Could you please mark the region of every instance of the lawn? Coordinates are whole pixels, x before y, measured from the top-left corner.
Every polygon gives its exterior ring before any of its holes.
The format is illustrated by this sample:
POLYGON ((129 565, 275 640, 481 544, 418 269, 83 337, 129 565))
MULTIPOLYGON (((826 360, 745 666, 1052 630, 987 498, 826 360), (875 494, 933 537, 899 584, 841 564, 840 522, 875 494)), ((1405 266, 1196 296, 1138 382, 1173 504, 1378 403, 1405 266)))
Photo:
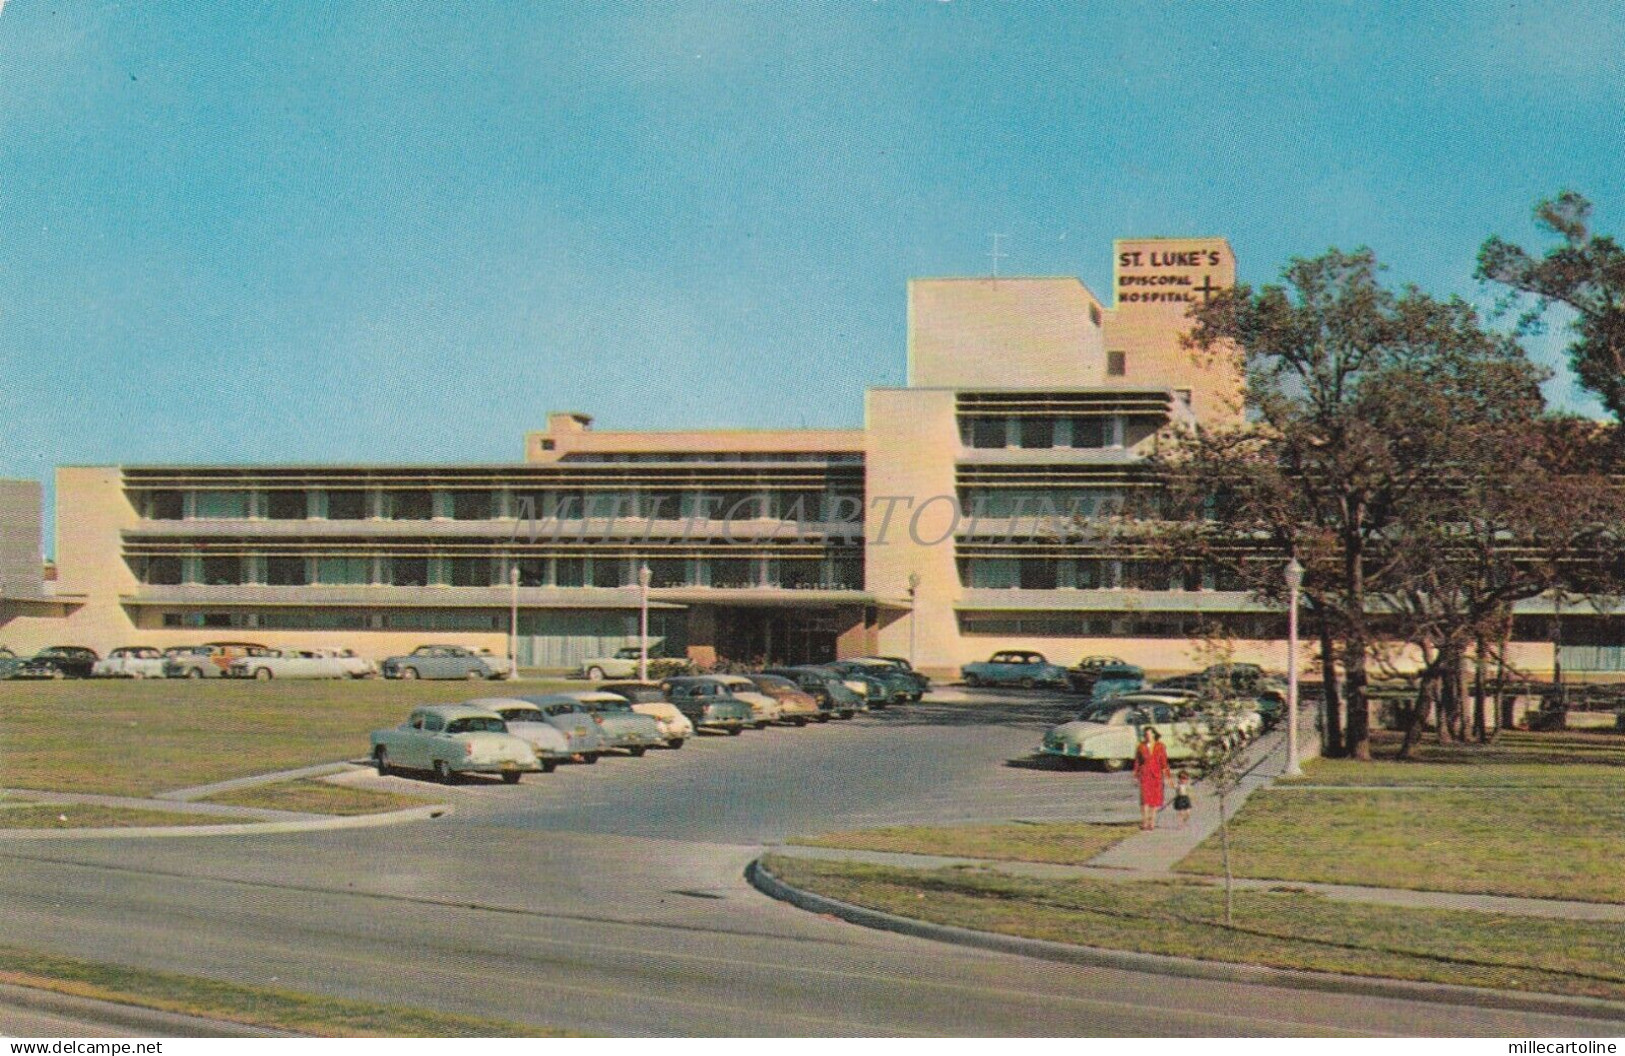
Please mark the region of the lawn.
POLYGON ((384 791, 351 787, 313 779, 299 779, 232 790, 207 797, 204 802, 252 808, 336 815, 362 815, 407 809, 433 804, 434 800, 384 791))
POLYGON ((79 804, 30 804, 8 807, 0 812, 0 828, 43 829, 149 827, 223 824, 239 820, 212 815, 79 804))
POLYGON ((1471 787, 1504 787, 1514 785, 1542 785, 1613 788, 1625 792, 1625 735, 1507 732, 1488 745, 1469 744, 1441 746, 1425 740, 1416 745, 1410 761, 1395 760, 1401 739, 1396 734, 1380 733, 1373 738, 1374 762, 1363 763, 1339 759, 1317 759, 1305 764, 1305 774, 1293 783, 1337 785, 1407 785, 1432 784, 1471 787))
POLYGON ((421 1009, 334 998, 96 963, 0 946, 0 982, 141 1007, 328 1037, 557 1037, 561 1033, 546 1028, 421 1009))
POLYGON ((1222 890, 1192 883, 1031 879, 971 868, 924 871, 771 856, 764 863, 787 883, 852 903, 936 923, 1089 946, 1266 966, 1625 1000, 1625 925, 1503 916, 1462 911, 1416 910, 1333 901, 1310 893, 1282 891, 1243 891, 1236 894, 1236 928, 1222 926, 1222 890))
MULTIPOLYGON (((1261 878, 1625 903, 1625 875, 1617 866, 1625 848, 1625 737, 1507 733, 1490 746, 1419 746, 1419 759, 1403 762, 1392 759, 1398 739, 1387 736, 1376 742, 1377 761, 1316 760, 1306 765, 1304 778, 1255 793, 1231 823, 1232 859, 1238 875, 1261 878)), ((1183 861, 1180 871, 1213 874, 1220 870, 1219 838, 1215 835, 1183 861)))
POLYGON ((328 682, 191 680, 22 682, 0 680, 0 781, 12 788, 128 795, 143 795, 283 769, 365 757, 370 730, 400 723, 413 706, 513 693, 544 694, 567 684, 562 682, 485 683, 365 680, 328 682))
POLYGON ((1076 823, 1019 823, 933 827, 913 826, 839 832, 791 840, 802 845, 874 851, 1082 865, 1136 830, 1129 826, 1076 823))

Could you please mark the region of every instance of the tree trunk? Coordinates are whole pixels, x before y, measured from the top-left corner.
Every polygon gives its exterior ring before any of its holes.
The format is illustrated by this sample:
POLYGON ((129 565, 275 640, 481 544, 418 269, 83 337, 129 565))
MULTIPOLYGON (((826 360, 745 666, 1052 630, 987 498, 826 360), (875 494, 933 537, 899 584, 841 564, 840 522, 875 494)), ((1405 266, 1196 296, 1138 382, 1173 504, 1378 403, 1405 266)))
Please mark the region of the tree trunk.
POLYGON ((1509 649, 1513 626, 1512 614, 1509 609, 1502 624, 1499 650, 1497 660, 1497 677, 1496 698, 1498 710, 1497 723, 1497 733, 1513 727, 1513 701, 1506 695, 1507 665, 1506 657, 1509 649))
POLYGON ((1363 541, 1360 534, 1360 526, 1356 522, 1344 539, 1345 615, 1349 622, 1344 635, 1344 652, 1346 717, 1345 744, 1347 756, 1360 761, 1371 761, 1369 705, 1366 698, 1368 629, 1363 579, 1363 541))
POLYGON ((1406 723, 1403 742, 1397 755, 1398 759, 1409 759, 1415 743, 1419 740, 1424 721, 1436 686, 1436 677, 1429 666, 1423 673, 1420 679, 1417 693, 1410 710, 1406 723))
POLYGON ((1329 620, 1322 614, 1319 624, 1320 648, 1324 705, 1323 718, 1323 753, 1330 757, 1342 756, 1343 752, 1342 727, 1335 647, 1329 620))
POLYGON ((1456 684, 1452 677, 1452 670, 1459 671, 1459 661, 1456 657, 1452 646, 1447 645, 1441 648, 1438 664, 1439 670, 1438 702, 1436 728, 1436 739, 1440 745, 1449 745, 1456 739, 1457 725, 1456 711, 1461 704, 1456 692, 1456 684))
POLYGON ((1488 742, 1487 693, 1486 679, 1487 671, 1487 642, 1484 634, 1481 629, 1475 636, 1473 731, 1475 737, 1481 743, 1488 742))
POLYGON ((1225 880, 1225 897, 1224 910, 1226 927, 1233 926, 1233 876, 1230 853, 1230 844, 1227 819, 1226 798, 1221 780, 1217 795, 1221 818, 1220 819, 1222 854, 1222 861, 1225 880))

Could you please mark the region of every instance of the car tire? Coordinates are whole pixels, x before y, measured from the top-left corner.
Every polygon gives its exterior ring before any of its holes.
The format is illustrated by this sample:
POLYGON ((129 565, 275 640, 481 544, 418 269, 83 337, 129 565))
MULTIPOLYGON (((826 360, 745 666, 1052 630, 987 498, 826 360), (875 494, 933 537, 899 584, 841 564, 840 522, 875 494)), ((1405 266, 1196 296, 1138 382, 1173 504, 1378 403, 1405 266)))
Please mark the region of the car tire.
POLYGON ((798 728, 804 728, 808 723, 808 719, 804 716, 797 716, 792 719, 793 725, 798 728))
POLYGON ((816 721, 822 724, 829 722, 832 716, 827 713, 821 713, 816 717, 816 721))
POLYGON ((260 667, 255 670, 254 676, 256 680, 271 680, 274 676, 270 669, 260 667))
POLYGON ((671 739, 667 743, 667 748, 673 750, 677 750, 682 748, 685 742, 685 738, 679 737, 671 739))
POLYGON ((1066 770, 1076 771, 1084 769, 1084 762, 1081 758, 1066 756, 1062 756, 1061 761, 1063 766, 1066 770))
POLYGON ((466 680, 471 681, 483 680, 488 677, 477 670, 469 670, 465 676, 466 680))
POLYGON ((543 760, 540 762, 541 770, 544 774, 550 774, 556 769, 557 763, 555 760, 543 760))
POLYGON ((981 686, 981 680, 978 675, 970 674, 964 675, 964 683, 967 687, 974 688, 981 686))
POLYGON ((1019 682, 1021 689, 1030 690, 1036 687, 1036 681, 1031 677, 1023 677, 1019 682))
POLYGON ((410 667, 400 669, 399 678, 403 680, 415 680, 419 678, 419 674, 416 668, 410 667))
POLYGON ((628 750, 630 755, 633 757, 642 757, 646 751, 646 746, 640 745, 636 745, 634 746, 630 746, 628 750))
POLYGON ((729 736, 738 736, 742 734, 743 730, 742 726, 734 726, 729 728, 727 732, 729 736))
POLYGON ((595 765, 598 761, 601 754, 597 752, 588 752, 583 754, 583 762, 587 765, 595 765))
POLYGON ((768 720, 757 721, 754 725, 754 729, 761 730, 766 729, 769 724, 770 724, 768 720))
POLYGON ((186 677, 190 679, 201 679, 205 677, 203 671, 199 668, 194 667, 188 670, 186 677))
POLYGON ((587 673, 587 679, 591 681, 602 681, 606 678, 603 670, 599 667, 595 666, 590 668, 587 673))
POLYGON ((54 680, 60 680, 66 678, 66 673, 60 669, 54 669, 51 670, 49 677, 54 680))
POLYGON ((504 771, 501 775, 504 784, 513 785, 518 784, 522 777, 522 773, 518 771, 504 771))
POLYGON ((436 780, 442 783, 450 783, 451 779, 451 773, 447 761, 442 759, 435 759, 432 765, 433 773, 436 780))
POLYGON ((1101 760, 1102 769, 1109 773, 1115 773, 1124 770, 1128 764, 1126 760, 1118 759, 1101 760))
POLYGON ((391 766, 387 749, 380 747, 375 751, 375 764, 377 772, 379 776, 388 776, 391 772, 391 766))

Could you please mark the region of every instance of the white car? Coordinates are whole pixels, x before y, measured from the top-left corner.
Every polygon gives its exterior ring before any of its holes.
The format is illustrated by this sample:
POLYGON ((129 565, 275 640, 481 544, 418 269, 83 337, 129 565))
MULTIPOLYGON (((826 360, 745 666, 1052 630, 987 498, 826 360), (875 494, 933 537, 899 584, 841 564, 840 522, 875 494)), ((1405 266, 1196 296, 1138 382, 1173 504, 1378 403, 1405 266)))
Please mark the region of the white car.
POLYGON ((164 678, 163 666, 166 655, 152 646, 116 647, 109 655, 93 664, 92 677, 103 678, 164 678))
POLYGON ((346 667, 338 658, 317 650, 292 650, 254 649, 232 661, 226 672, 227 677, 262 680, 281 679, 339 679, 351 677, 346 667))
POLYGON ((481 698, 468 704, 494 712, 504 719, 509 733, 525 741, 535 753, 544 773, 551 773, 558 763, 572 760, 583 748, 573 745, 565 732, 549 722, 547 717, 538 706, 529 702, 510 698, 481 698))
POLYGON ((711 679, 724 685, 732 697, 748 705, 751 709, 755 718, 755 725, 759 730, 771 723, 779 721, 783 716, 783 709, 776 699, 760 690, 750 679, 739 675, 712 675, 711 679))
POLYGON ((378 668, 374 662, 358 655, 350 648, 332 650, 320 650, 336 660, 349 677, 357 679, 378 677, 378 668))

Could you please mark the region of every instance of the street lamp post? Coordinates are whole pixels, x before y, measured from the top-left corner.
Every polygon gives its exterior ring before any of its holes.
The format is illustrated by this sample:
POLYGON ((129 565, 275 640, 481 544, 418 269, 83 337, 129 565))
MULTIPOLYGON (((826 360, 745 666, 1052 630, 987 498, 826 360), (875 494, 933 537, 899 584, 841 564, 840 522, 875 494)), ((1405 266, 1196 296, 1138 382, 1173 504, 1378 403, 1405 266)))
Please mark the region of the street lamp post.
POLYGON ((911 668, 917 665, 916 652, 916 645, 917 639, 916 628, 917 618, 915 612, 915 605, 916 597, 921 578, 917 572, 910 572, 908 579, 908 596, 910 601, 909 622, 909 636, 908 657, 911 668))
POLYGON ((640 591, 639 680, 648 682, 649 595, 652 573, 646 563, 639 567, 638 578, 640 591))
POLYGON ((519 592, 520 572, 516 561, 510 571, 511 595, 510 622, 510 678, 517 678, 519 666, 517 656, 517 646, 518 640, 517 623, 519 600, 519 592))
POLYGON ((1286 567, 1284 573, 1288 594, 1288 626, 1287 689, 1288 755, 1286 772, 1289 777, 1301 775, 1298 738, 1298 621, 1299 595, 1304 569, 1294 556, 1286 567))

